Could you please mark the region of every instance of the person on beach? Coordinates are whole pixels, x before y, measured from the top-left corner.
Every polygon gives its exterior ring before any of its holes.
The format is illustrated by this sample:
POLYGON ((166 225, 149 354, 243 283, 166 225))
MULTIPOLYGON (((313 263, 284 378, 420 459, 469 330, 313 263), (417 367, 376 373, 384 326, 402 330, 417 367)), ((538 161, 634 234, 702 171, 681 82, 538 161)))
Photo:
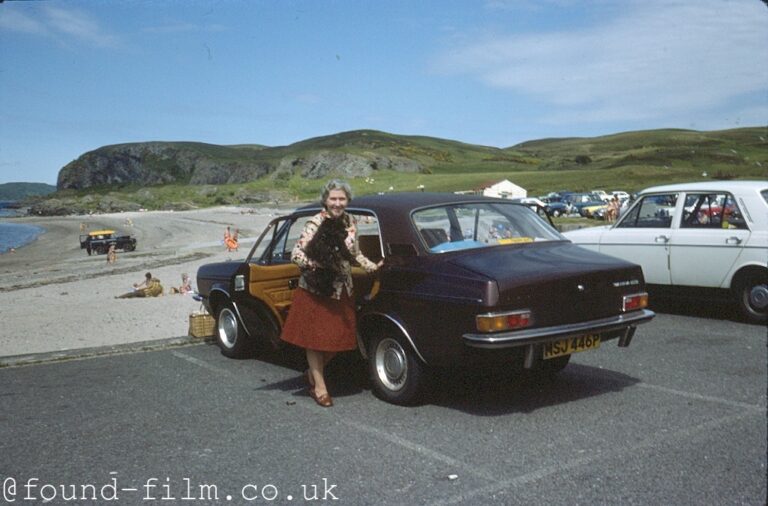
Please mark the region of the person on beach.
POLYGON ((320 406, 329 407, 334 404, 325 383, 324 368, 338 352, 356 349, 356 324, 351 269, 351 263, 357 263, 369 273, 376 271, 384 262, 374 263, 361 253, 358 246, 356 222, 345 210, 352 198, 351 188, 345 181, 331 180, 322 188, 321 201, 324 209, 307 221, 300 237, 292 251, 291 259, 301 270, 298 288, 293 292, 291 308, 281 334, 282 340, 305 349, 309 368, 304 374, 309 387, 309 394, 320 406))
POLYGON ((230 229, 229 225, 226 229, 224 237, 224 243, 226 247, 228 252, 234 251, 238 251, 238 245, 239 229, 235 229, 234 233, 230 233, 230 229))
POLYGON ((191 281, 189 276, 187 273, 183 273, 181 276, 182 281, 180 287, 171 287, 169 293, 174 294, 184 294, 192 292, 191 281))
POLYGON ((163 295, 163 288, 159 279, 153 277, 151 273, 148 271, 145 275, 145 280, 140 283, 134 283, 133 287, 133 291, 114 297, 117 298, 153 297, 155 297, 163 295))
POLYGON ((110 264, 114 264, 116 261, 116 253, 115 244, 110 244, 107 254, 107 263, 110 264))

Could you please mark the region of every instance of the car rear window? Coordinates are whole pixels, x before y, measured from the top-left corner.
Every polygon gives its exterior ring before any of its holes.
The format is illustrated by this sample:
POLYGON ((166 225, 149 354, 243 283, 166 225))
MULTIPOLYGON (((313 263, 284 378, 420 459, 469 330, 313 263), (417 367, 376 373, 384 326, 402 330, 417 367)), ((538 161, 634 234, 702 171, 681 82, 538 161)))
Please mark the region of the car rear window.
POLYGON ((434 207, 415 211, 412 216, 413 223, 426 247, 433 253, 438 253, 510 244, 563 240, 563 237, 538 215, 523 205, 496 203, 467 203, 434 207))

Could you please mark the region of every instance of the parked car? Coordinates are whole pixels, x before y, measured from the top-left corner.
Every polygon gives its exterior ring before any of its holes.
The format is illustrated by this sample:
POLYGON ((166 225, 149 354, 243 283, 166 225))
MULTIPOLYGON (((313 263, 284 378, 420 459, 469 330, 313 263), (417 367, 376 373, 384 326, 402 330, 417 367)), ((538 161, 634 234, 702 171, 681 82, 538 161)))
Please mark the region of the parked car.
POLYGON ((589 206, 600 206, 605 204, 599 197, 590 193, 571 193, 573 194, 567 194, 564 198, 570 205, 573 212, 578 212, 583 217, 582 208, 589 206))
MULTIPOLYGON (((599 216, 603 217, 604 215, 602 212, 598 214, 598 211, 605 211, 607 208, 607 204, 604 202, 600 202, 602 203, 583 205, 579 210, 580 216, 587 218, 597 218, 599 214, 599 216)), ((598 219, 604 219, 600 218, 598 219)))
MULTIPOLYGON (((555 373, 567 365, 571 355, 616 339, 620 347, 628 346, 638 325, 650 320, 655 314, 646 308, 647 298, 640 266, 573 245, 527 206, 485 197, 414 192, 366 196, 353 200, 347 211, 358 221, 360 250, 374 262, 384 258, 384 265, 373 277, 359 268, 353 268, 357 307, 359 352, 366 358, 374 392, 384 400, 401 405, 416 402, 426 389, 433 370, 445 367, 523 367, 555 373)), ((307 220, 320 210, 312 205, 271 221, 244 261, 207 264, 198 268, 197 284, 203 303, 216 320, 215 336, 224 356, 241 357, 258 348, 287 346, 279 340, 280 330, 290 309, 292 292, 298 286, 299 268, 290 261, 291 252, 307 220)))
POLYGON ((642 264, 646 282, 675 295, 711 296, 710 288, 735 299, 745 317, 752 322, 765 322, 768 300, 768 181, 715 181, 652 187, 641 192, 631 208, 623 213, 616 225, 568 231, 564 235, 574 242, 590 249, 642 264))
POLYGON ((547 212, 550 216, 556 217, 569 215, 571 211, 571 205, 561 200, 559 196, 552 197, 550 196, 546 196, 539 199, 545 204, 547 212))
POLYGON ((79 236, 81 250, 85 248, 89 256, 93 253, 100 254, 106 254, 111 245, 115 245, 115 249, 130 252, 136 249, 137 240, 129 235, 116 235, 115 230, 97 230, 79 236))
POLYGON ((630 196, 627 192, 623 191, 612 191, 611 193, 613 197, 614 197, 618 198, 620 202, 622 202, 630 198, 630 196))
POLYGON ((590 194, 604 202, 609 202, 613 195, 609 194, 603 190, 593 190, 590 194))

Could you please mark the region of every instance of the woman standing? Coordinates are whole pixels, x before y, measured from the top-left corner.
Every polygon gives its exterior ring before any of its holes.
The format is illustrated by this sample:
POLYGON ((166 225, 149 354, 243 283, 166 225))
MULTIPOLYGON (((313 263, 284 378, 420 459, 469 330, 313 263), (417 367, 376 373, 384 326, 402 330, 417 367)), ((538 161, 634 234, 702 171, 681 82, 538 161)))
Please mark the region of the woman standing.
POLYGON ((345 181, 331 180, 323 188, 321 199, 324 209, 307 222, 297 243, 293 248, 291 259, 302 269, 298 287, 293 293, 291 308, 280 337, 285 341, 305 349, 309 368, 305 373, 310 395, 320 406, 329 407, 333 405, 324 378, 324 368, 338 352, 356 349, 356 324, 351 269, 351 262, 357 262, 369 273, 376 271, 383 263, 373 263, 361 253, 358 246, 356 222, 345 210, 352 198, 351 188, 345 181))

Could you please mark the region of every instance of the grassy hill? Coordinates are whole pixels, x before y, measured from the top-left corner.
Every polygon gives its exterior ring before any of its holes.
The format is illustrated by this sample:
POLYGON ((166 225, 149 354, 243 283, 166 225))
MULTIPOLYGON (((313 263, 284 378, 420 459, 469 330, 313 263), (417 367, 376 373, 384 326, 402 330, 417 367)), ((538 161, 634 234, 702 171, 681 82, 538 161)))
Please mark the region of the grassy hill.
MULTIPOLYGON (((171 147, 175 150, 204 156, 213 163, 261 164, 266 167, 276 167, 286 159, 302 159, 318 152, 344 153, 371 159, 378 157, 400 157, 417 161, 422 168, 421 172, 401 172, 390 170, 375 170, 370 177, 351 178, 350 182, 358 195, 384 191, 416 191, 422 184, 427 191, 457 191, 477 188, 487 183, 507 179, 527 189, 531 196, 565 189, 579 191, 593 189, 635 191, 657 184, 712 179, 768 179, 768 127, 751 127, 712 132, 666 129, 622 133, 592 138, 568 138, 535 140, 504 148, 468 144, 457 141, 420 136, 405 136, 370 130, 351 131, 304 140, 287 146, 271 147, 256 145, 221 146, 198 143, 150 143, 171 147)), ((188 180, 178 180, 171 184, 146 186, 131 183, 81 190, 59 191, 51 197, 87 202, 85 208, 99 210, 99 203, 106 198, 119 202, 131 202, 150 209, 169 207, 180 208, 227 204, 243 204, 315 198, 327 178, 307 179, 295 173, 287 177, 275 177, 273 172, 260 178, 237 184, 188 185, 188 180)), ((168 160, 162 160, 153 170, 179 172, 168 160)))
POLYGON ((42 183, 12 182, 14 183, 8 183, 0 184, 0 201, 11 201, 22 200, 29 197, 48 195, 56 191, 56 187, 48 184, 42 183))

